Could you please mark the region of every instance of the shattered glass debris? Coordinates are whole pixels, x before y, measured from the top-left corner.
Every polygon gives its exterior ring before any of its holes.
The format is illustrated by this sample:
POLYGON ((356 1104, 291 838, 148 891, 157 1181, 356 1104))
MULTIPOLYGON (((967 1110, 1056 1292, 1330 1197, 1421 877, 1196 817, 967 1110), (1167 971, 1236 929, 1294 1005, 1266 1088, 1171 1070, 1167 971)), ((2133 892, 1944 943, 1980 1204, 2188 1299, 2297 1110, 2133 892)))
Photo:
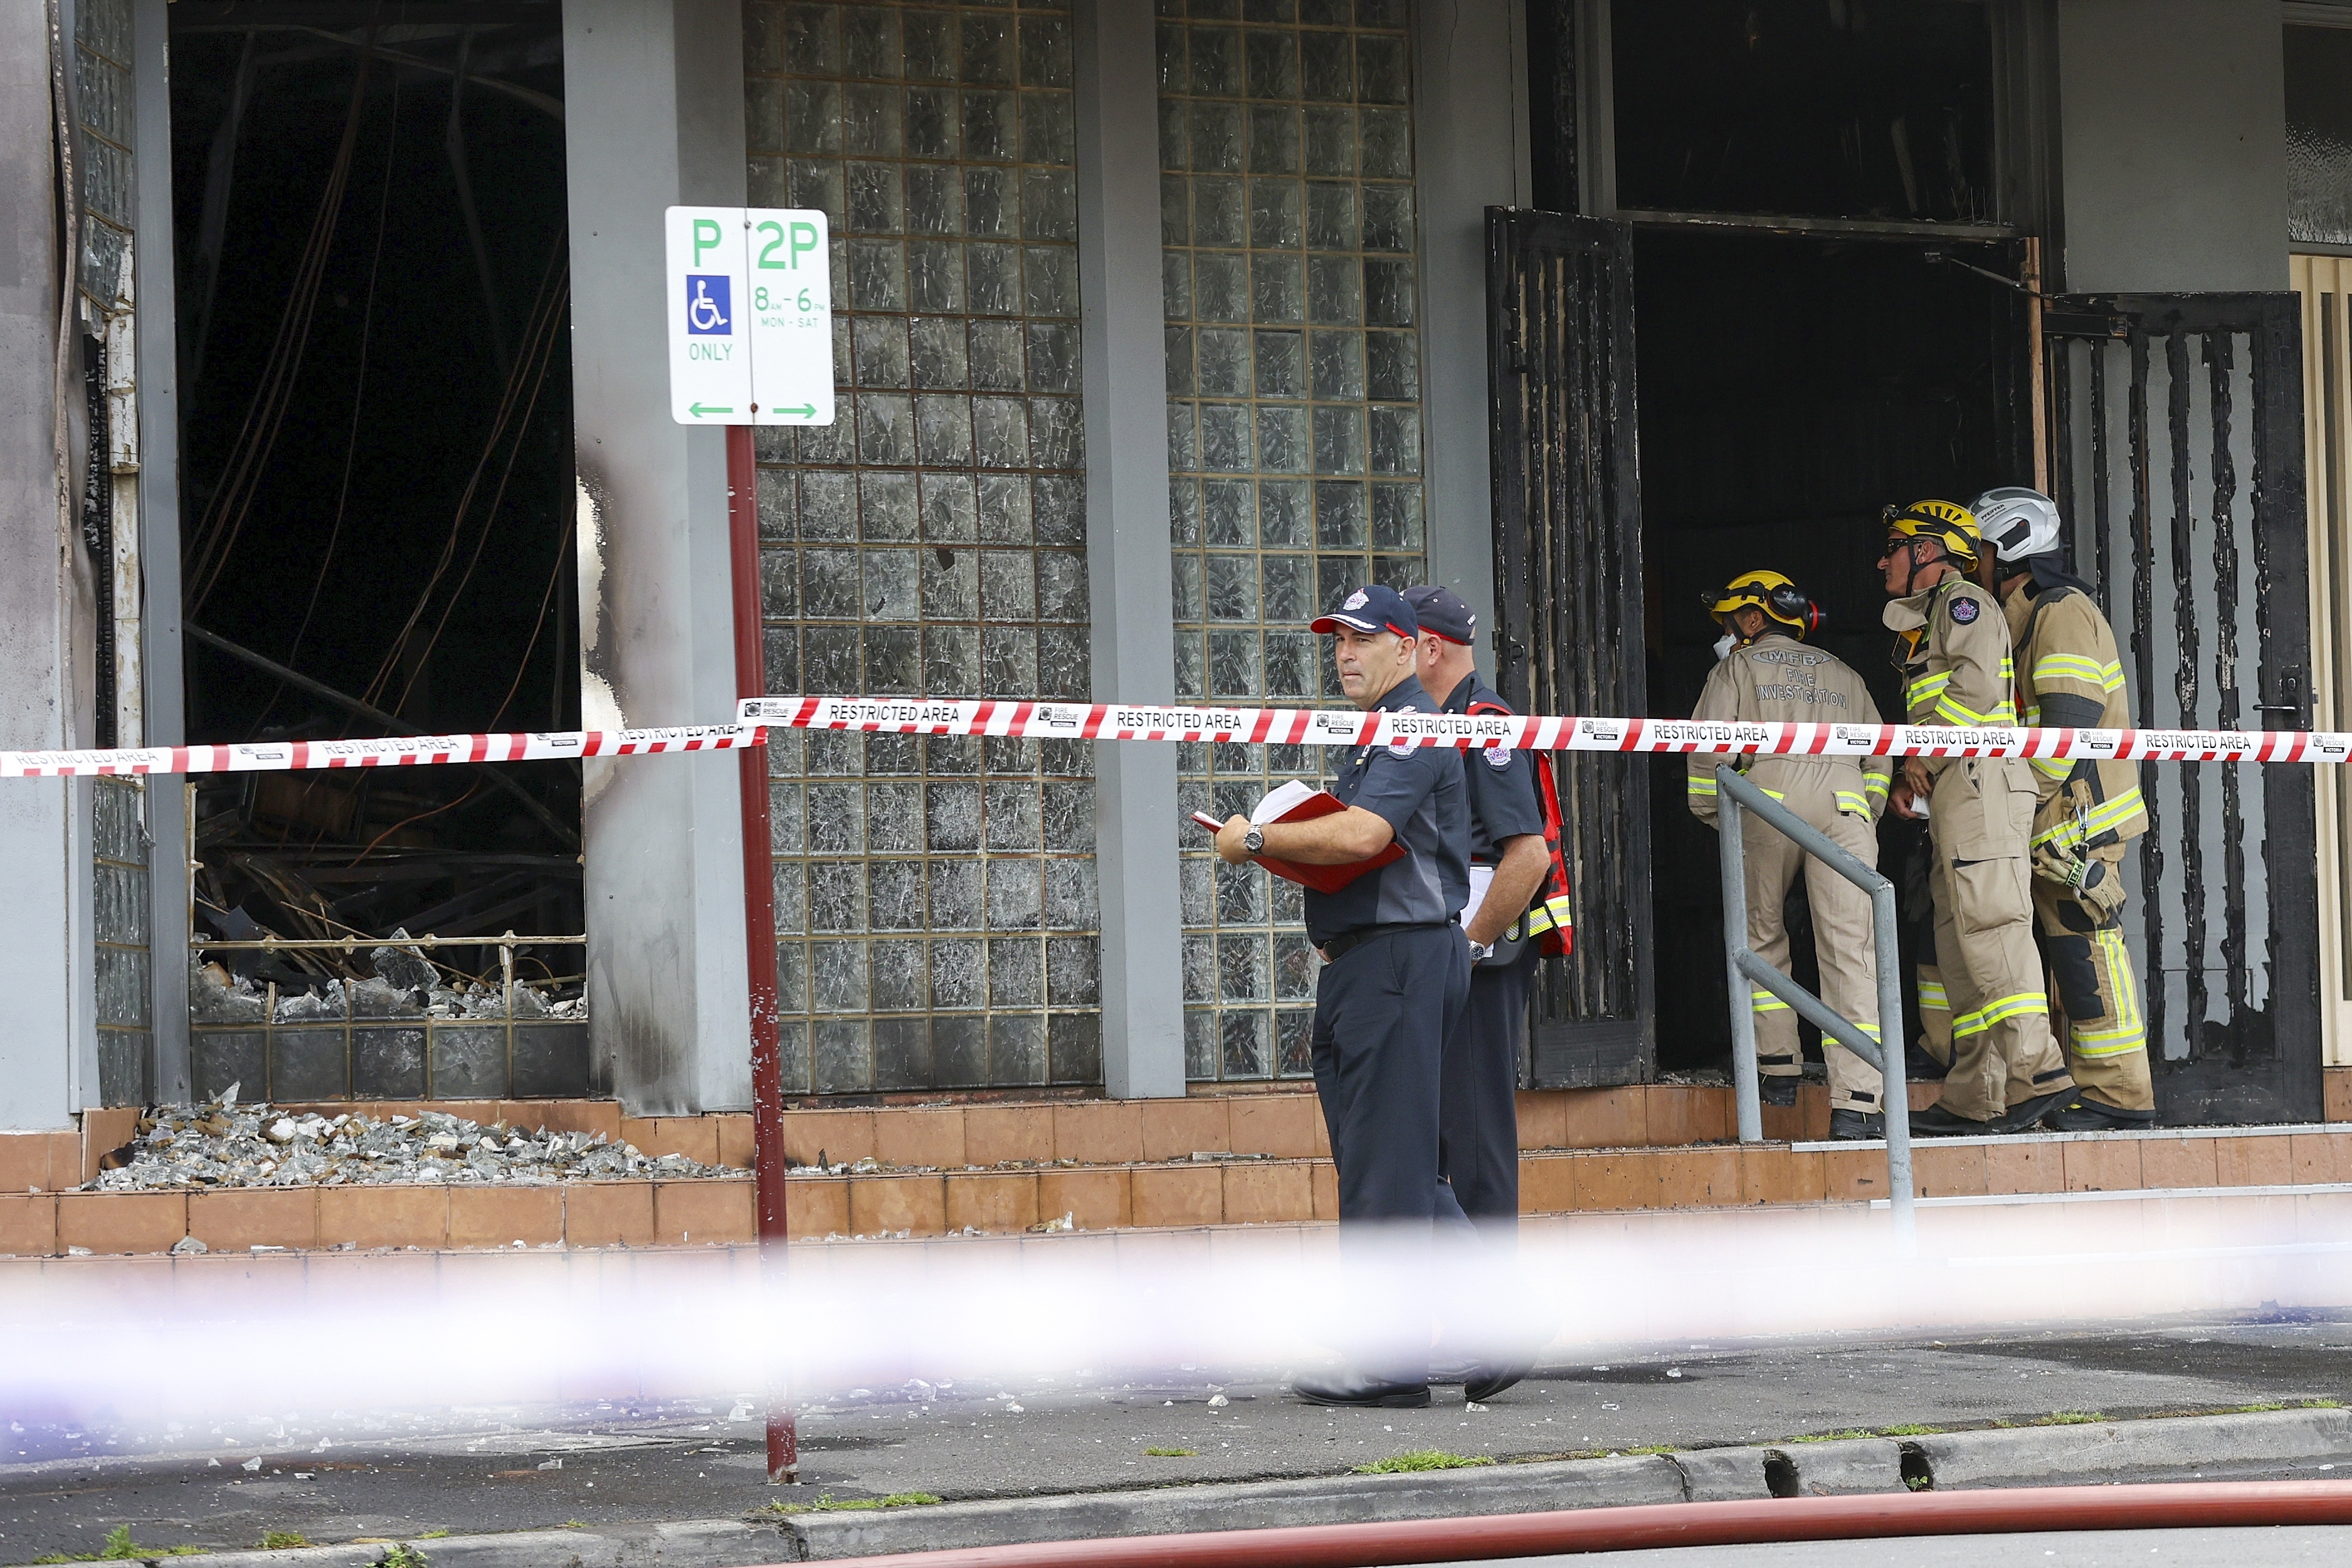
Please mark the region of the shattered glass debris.
POLYGON ((416 1183, 548 1185, 565 1180, 718 1177, 742 1174, 673 1154, 648 1157, 632 1145, 611 1142, 604 1134, 487 1125, 438 1111, 379 1118, 347 1113, 331 1116, 278 1110, 261 1103, 238 1103, 234 1085, 218 1099, 203 1105, 161 1107, 142 1117, 120 1166, 104 1170, 82 1190, 131 1191, 184 1188, 413 1184, 416 1183))
MULTIPOLYGON (((372 956, 381 976, 346 982, 330 978, 320 990, 279 994, 273 1022, 342 1022, 350 1016, 362 1019, 421 1017, 477 1019, 581 1019, 587 1016, 584 996, 551 1001, 537 986, 518 982, 511 988, 511 1015, 505 988, 460 978, 452 985, 443 984, 438 971, 417 958, 421 972, 402 967, 415 949, 376 948, 372 956)), ((234 977, 222 965, 191 958, 192 1018, 198 1024, 261 1022, 269 1012, 268 994, 249 977, 234 977)))
POLYGON ((267 997, 249 978, 233 977, 219 963, 207 964, 192 956, 190 962, 191 1014, 196 1023, 237 1023, 263 1021, 267 1011, 267 997))
MULTIPOLYGON (((407 991, 430 990, 438 985, 438 972, 417 946, 385 945, 372 949, 370 957, 376 975, 390 985, 407 991)), ((394 930, 394 943, 403 942, 409 935, 404 926, 394 930)))

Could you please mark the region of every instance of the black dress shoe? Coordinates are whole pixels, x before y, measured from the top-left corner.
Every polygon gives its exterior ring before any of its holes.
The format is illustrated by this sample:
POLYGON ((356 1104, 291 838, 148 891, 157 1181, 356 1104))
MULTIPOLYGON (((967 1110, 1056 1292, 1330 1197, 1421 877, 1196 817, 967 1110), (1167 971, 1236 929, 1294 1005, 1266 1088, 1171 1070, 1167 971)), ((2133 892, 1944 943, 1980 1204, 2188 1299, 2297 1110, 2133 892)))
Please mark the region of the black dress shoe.
POLYGON ((2008 1110, 1989 1124, 1986 1130, 1998 1133, 2018 1133, 2035 1129, 2048 1114, 2064 1106, 2076 1096, 2076 1091, 2071 1087, 2032 1098, 2008 1110))
POLYGON ((1880 1139, 1886 1135, 1884 1113, 1864 1113, 1848 1108, 1837 1108, 1831 1113, 1829 1136, 1832 1141, 1860 1141, 1880 1139))
POLYGON ((2153 1126, 2153 1112, 2134 1113, 2125 1112, 2085 1099, 2075 1099, 2043 1115, 2040 1125, 2051 1131, 2068 1132, 2140 1129, 2153 1126))
POLYGON ((1954 1113, 1940 1103, 1909 1113, 1909 1127, 1913 1136, 1982 1135, 1997 1130, 1991 1124, 1969 1119, 1954 1113))
POLYGON ((1531 1369, 1530 1364, 1516 1362, 1507 1364, 1487 1364, 1475 1369, 1465 1381, 1465 1398, 1468 1403, 1485 1403, 1521 1381, 1531 1369))
POLYGON ((1318 1406, 1368 1408, 1420 1408, 1431 1405, 1431 1393, 1427 1382, 1409 1383, 1377 1379, 1345 1369, 1324 1375, 1294 1377, 1291 1392, 1303 1402, 1318 1406))
POLYGON ((1797 1104, 1799 1087, 1802 1081, 1798 1074, 1762 1076, 1759 1081, 1759 1095, 1762 1103, 1780 1107, 1789 1107, 1797 1104))

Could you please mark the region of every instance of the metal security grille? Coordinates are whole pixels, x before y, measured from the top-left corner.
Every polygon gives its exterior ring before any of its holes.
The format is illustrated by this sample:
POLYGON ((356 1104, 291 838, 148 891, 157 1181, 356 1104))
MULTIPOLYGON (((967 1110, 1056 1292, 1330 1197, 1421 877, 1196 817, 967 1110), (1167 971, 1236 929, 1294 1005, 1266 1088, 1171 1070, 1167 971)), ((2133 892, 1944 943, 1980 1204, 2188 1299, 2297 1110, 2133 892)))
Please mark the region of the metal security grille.
MULTIPOLYGON (((1622 223, 1491 207, 1487 217, 1490 388, 1498 602, 1497 689, 1524 712, 1599 715, 1646 712, 1642 554, 1636 446, 1631 236, 1622 223)), ((1575 1087, 1643 1081, 1654 1056, 1647 770, 1642 759, 1564 752, 1552 758, 1575 906, 1576 938, 1571 956, 1542 962, 1532 999, 1530 1077, 1538 1087, 1575 1087)))
MULTIPOLYGON (((1177 694, 1190 699, 1304 705, 1339 695, 1309 620, 1370 580, 1402 588, 1424 575, 1409 16, 1405 0, 1160 0, 1158 40, 1177 694)), ((1250 868, 1223 867, 1192 831, 1181 860, 1187 1074, 1197 1080, 1306 1075, 1317 959, 1301 932, 1301 890, 1250 868)), ((1273 781, 1320 776, 1318 748, 1194 745, 1179 749, 1180 803, 1186 810, 1245 811, 1273 781)))
MULTIPOLYGON (((829 429, 761 430, 758 455, 769 691, 1086 699, 1089 687, 1071 23, 1066 5, 752 5, 745 8, 751 202, 824 209, 833 224, 837 421, 829 429)), ((1081 744, 823 735, 771 740, 779 977, 786 1089, 817 1092, 1100 1082, 1092 754, 1081 744)))
MULTIPOLYGON (((2060 298, 2047 310, 2056 496, 2073 530, 2074 559, 2120 634, 2135 722, 2143 727, 2305 727, 2311 717, 2298 305, 2291 293, 2060 298)), ((2140 768, 2151 824, 2137 846, 2135 904, 2125 915, 2136 932, 2161 1119, 2175 1124, 2315 1119, 2321 1113, 2313 777, 2307 768, 2220 764, 2140 768)))
POLYGON ((152 969, 150 902, 150 841, 144 823, 148 785, 143 779, 102 778, 94 781, 93 888, 94 970, 100 1100, 106 1105, 144 1104, 153 1099, 153 1057, 151 1024, 152 969))

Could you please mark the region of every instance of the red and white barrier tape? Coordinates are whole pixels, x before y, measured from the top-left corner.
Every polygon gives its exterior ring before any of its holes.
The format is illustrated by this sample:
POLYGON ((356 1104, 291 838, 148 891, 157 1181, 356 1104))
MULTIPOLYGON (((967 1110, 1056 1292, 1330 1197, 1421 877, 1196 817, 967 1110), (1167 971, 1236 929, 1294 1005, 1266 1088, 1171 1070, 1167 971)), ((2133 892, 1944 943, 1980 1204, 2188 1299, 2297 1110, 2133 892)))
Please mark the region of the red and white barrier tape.
POLYGON ((230 772, 541 760, 727 749, 755 744, 765 728, 795 728, 1032 738, 1231 742, 1329 746, 1373 745, 1638 753, 1766 754, 1827 757, 1905 756, 2327 763, 2352 761, 2352 733, 2162 729, 1956 728, 1892 725, 1731 723, 1646 719, 836 697, 768 697, 743 700, 737 725, 662 729, 408 737, 372 739, 61 751, 0 751, 0 778, 230 772))
POLYGON ((1370 745, 1648 753, 1761 753, 1825 757, 1905 756, 2337 763, 2352 760, 2352 735, 2317 732, 1944 727, 1890 725, 1696 722, 1688 720, 1032 703, 874 698, 772 697, 743 700, 739 716, 746 724, 818 729, 1073 739, 1171 740, 1339 746, 1370 745))
POLYGON ((0 751, 0 778, 238 772, 562 759, 731 748, 757 743, 756 730, 740 726, 679 728, 482 735, 445 735, 325 741, 288 741, 239 745, 47 751, 0 751))

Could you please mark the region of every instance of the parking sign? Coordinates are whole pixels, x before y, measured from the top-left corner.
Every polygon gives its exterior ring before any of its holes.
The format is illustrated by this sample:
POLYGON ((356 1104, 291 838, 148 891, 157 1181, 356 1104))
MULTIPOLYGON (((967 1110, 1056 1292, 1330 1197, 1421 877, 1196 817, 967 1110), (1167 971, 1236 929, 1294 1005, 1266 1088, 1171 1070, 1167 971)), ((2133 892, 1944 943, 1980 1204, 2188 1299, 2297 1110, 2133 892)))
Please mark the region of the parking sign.
POLYGON ((692 207, 671 207, 666 212, 667 291, 673 418, 686 424, 829 424, 835 418, 828 229, 822 211, 692 207))

